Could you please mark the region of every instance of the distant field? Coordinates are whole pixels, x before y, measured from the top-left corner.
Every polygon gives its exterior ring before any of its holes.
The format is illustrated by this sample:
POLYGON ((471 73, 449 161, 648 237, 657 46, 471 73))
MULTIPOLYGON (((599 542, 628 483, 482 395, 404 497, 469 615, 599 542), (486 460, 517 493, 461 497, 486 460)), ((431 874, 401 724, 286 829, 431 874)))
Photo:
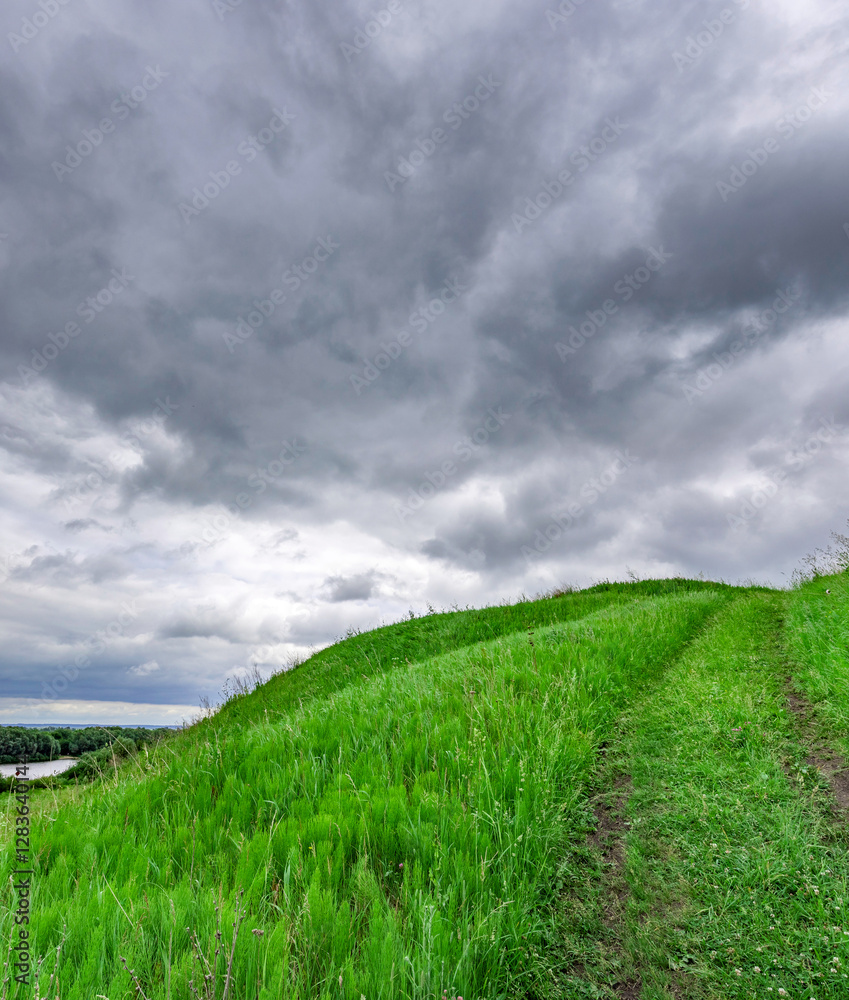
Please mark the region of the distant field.
MULTIPOLYGON (((849 861, 842 768, 849 749, 849 574, 815 579, 789 592, 682 580, 611 584, 510 606, 432 615, 350 637, 247 695, 231 699, 217 715, 141 751, 92 784, 34 791, 33 930, 42 991, 7 982, 0 997, 276 1000, 611 998, 718 1000, 781 997, 845 1000, 849 993, 849 861)), ((4 803, 0 937, 11 939, 12 795, 4 803)))

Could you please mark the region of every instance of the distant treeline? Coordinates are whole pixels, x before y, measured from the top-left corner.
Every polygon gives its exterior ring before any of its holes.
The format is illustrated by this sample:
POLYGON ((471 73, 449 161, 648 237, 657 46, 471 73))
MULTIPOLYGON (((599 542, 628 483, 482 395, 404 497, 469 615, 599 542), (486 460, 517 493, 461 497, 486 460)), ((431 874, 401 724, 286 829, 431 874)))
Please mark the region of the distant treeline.
POLYGON ((96 751, 111 745, 117 741, 131 750, 139 749, 145 744, 157 741, 172 731, 167 729, 108 727, 93 727, 82 729, 59 728, 53 729, 35 729, 2 726, 0 730, 0 764, 20 763, 25 755, 30 762, 48 761, 61 757, 79 757, 86 753, 96 751))

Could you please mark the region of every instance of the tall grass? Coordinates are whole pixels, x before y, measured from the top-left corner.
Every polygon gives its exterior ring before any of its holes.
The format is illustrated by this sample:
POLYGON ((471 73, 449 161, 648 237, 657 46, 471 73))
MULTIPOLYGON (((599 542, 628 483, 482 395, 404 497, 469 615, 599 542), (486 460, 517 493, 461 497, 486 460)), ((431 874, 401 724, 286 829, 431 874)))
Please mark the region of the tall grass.
POLYGON ((832 576, 815 576, 789 594, 786 618, 787 650, 794 664, 798 689, 815 708, 819 724, 840 744, 844 752, 849 752, 849 625, 849 573, 843 572, 832 576))
POLYGON ((264 685, 246 696, 230 698, 217 716, 201 724, 214 726, 238 722, 252 722, 267 716, 272 719, 309 699, 323 697, 348 685, 390 670, 420 662, 456 649, 532 628, 542 628, 562 621, 575 620, 614 604, 623 604, 640 598, 718 590, 729 593, 734 590, 728 585, 676 578, 664 580, 647 580, 629 584, 604 582, 582 591, 556 591, 552 596, 511 605, 434 614, 355 634, 315 654, 294 669, 279 672, 264 685))
POLYGON ((810 749, 797 741, 785 696, 786 668, 781 649, 781 619, 785 594, 742 597, 719 616, 715 626, 694 643, 649 697, 631 707, 633 737, 627 741, 623 764, 632 776, 634 790, 628 806, 627 875, 632 891, 624 936, 643 982, 643 997, 680 996, 692 1000, 750 1000, 754 998, 837 1000, 849 996, 846 966, 849 961, 849 867, 845 834, 832 825, 829 805, 814 770, 798 767, 810 749))
MULTIPOLYGON (((320 659, 309 679, 314 697, 301 700, 285 693, 303 667, 275 683, 279 697, 243 698, 257 724, 244 728, 235 712, 142 755, 125 770, 55 812, 43 810, 36 824, 35 939, 47 974, 54 969, 50 951, 67 928, 59 971, 63 1000, 129 997, 137 985, 149 1000, 215 997, 367 1000, 453 996, 494 1000, 532 989, 553 890, 549 874, 553 855, 588 824, 586 793, 599 744, 615 738, 617 716, 628 699, 665 669, 704 621, 731 597, 713 590, 637 601, 622 587, 613 605, 575 621, 528 629, 488 639, 395 671, 388 650, 349 640, 352 672, 369 663, 373 673, 343 687, 320 659), (247 911, 229 966, 229 933, 240 905, 247 911)), ((3 856, 0 935, 9 936, 9 852, 3 856)), ((593 608, 591 595, 575 610, 593 608)))

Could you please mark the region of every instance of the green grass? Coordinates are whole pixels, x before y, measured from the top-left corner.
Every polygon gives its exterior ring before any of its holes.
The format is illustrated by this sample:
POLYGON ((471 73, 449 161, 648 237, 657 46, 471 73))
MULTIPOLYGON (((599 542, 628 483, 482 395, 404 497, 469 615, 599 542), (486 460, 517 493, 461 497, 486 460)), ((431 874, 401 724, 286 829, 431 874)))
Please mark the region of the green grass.
MULTIPOLYGON (((44 980, 58 961, 62 1000, 121 999, 137 995, 123 956, 147 1000, 218 998, 349 1000, 614 997, 614 983, 639 978, 644 998, 803 997, 849 996, 844 973, 848 865, 844 833, 833 823, 823 785, 799 766, 806 752, 785 700, 786 676, 816 705, 823 735, 845 738, 847 587, 836 577, 788 593, 683 580, 612 584, 519 605, 417 618, 342 641, 251 693, 231 700, 218 715, 141 754, 99 782, 67 792, 34 792, 36 863, 33 929, 44 980), (622 868, 612 867, 592 844, 593 805, 624 773, 630 777, 622 868), (245 914, 233 938, 238 908, 245 914)), ((0 936, 9 939, 12 854, 0 859, 0 936)))
POLYGON ((271 719, 280 716, 305 700, 324 697, 352 683, 406 664, 417 663, 459 648, 518 632, 547 626, 563 621, 575 620, 613 604, 621 604, 638 598, 715 590, 732 591, 729 585, 677 578, 668 580, 649 580, 631 584, 601 583, 582 591, 560 593, 553 597, 482 609, 436 613, 354 635, 319 652, 294 670, 277 675, 251 695, 231 699, 210 723, 214 726, 257 721, 268 712, 271 719))
POLYGON ((816 722, 821 735, 844 754, 849 754, 849 573, 817 579, 794 593, 788 607, 786 637, 787 651, 797 667, 794 673, 795 688, 814 708, 816 722))
POLYGON ((676 666, 653 697, 634 708, 621 749, 621 766, 631 773, 635 790, 629 805, 628 880, 632 887, 626 934, 629 952, 645 983, 644 996, 666 996, 676 970, 686 974, 686 997, 735 998, 778 996, 837 998, 849 995, 844 965, 849 961, 849 863, 845 836, 831 829, 819 785, 789 782, 784 772, 803 756, 786 705, 781 640, 782 595, 757 596, 737 600, 676 666))

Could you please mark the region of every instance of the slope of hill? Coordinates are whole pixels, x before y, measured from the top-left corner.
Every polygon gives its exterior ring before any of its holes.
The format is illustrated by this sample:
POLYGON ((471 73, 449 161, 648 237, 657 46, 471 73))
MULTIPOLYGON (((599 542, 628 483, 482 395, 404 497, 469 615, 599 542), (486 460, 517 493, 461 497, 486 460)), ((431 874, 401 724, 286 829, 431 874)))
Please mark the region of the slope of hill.
POLYGON ((355 635, 315 654, 294 672, 277 675, 247 698, 236 699, 225 705, 216 722, 252 721, 262 716, 266 709, 273 713, 281 713, 307 699, 325 696, 353 682, 404 664, 419 662, 452 650, 517 632, 580 618, 611 604, 619 604, 643 597, 696 592, 711 589, 730 590, 729 585, 677 578, 666 580, 648 580, 629 584, 601 583, 582 591, 561 592, 547 598, 494 607, 432 614, 355 635))
MULTIPOLYGON (((846 573, 783 592, 682 580, 609 585, 518 605, 414 619, 342 641, 199 724, 133 759, 107 779, 68 795, 34 792, 32 922, 33 954, 42 959, 35 995, 71 999, 290 998, 340 1000, 644 997, 655 998, 846 997, 849 956, 849 876, 840 779, 849 715, 849 590, 846 573)), ((0 866, 0 936, 12 940, 15 856, 10 842, 0 866)), ((32 988, 11 982, 0 997, 33 996, 32 988)), ((6 830, 16 803, 7 795, 6 830)))

